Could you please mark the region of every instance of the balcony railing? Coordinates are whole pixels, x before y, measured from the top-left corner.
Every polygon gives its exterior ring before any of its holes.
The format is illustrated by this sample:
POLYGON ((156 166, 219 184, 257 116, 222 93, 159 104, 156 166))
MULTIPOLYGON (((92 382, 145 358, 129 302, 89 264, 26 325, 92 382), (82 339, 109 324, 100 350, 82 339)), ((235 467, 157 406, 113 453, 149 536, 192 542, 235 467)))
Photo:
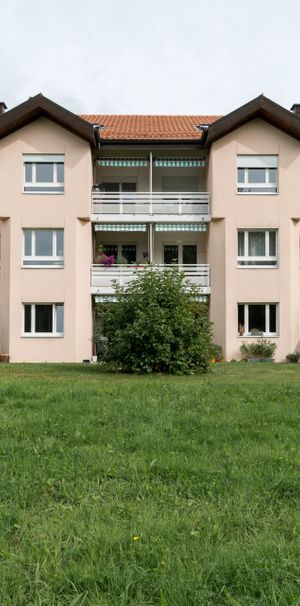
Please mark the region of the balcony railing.
POLYGON ((98 215, 111 215, 124 216, 141 215, 150 217, 154 215, 196 215, 198 219, 202 216, 208 216, 210 211, 209 206, 209 193, 204 192, 138 192, 128 193, 92 192, 92 213, 98 215))
MULTIPOLYGON (((127 266, 129 265, 114 265, 110 267, 106 267, 99 265, 92 265, 91 272, 91 282, 92 294, 108 294, 113 291, 112 280, 117 280, 118 285, 125 286, 135 277, 136 273, 144 270, 145 265, 127 266)), ((210 293, 210 266, 206 264, 197 265, 176 265, 179 270, 183 271, 187 279, 192 283, 200 287, 200 292, 208 294, 210 293)), ((159 271, 168 268, 174 268, 174 265, 159 264, 152 266, 159 271)))

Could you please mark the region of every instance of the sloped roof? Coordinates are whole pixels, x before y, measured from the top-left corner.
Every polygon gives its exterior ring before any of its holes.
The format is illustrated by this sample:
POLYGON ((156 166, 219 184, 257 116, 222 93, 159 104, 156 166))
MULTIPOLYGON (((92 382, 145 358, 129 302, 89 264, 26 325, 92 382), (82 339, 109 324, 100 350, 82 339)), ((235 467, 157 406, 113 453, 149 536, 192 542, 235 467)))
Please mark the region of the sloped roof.
POLYGON ((221 118, 209 127, 207 139, 207 145, 208 145, 232 132, 249 121, 256 118, 260 118, 296 139, 300 140, 300 116, 286 109, 263 95, 260 95, 249 102, 221 118))
POLYGON ((25 126, 35 120, 41 117, 46 117, 83 139, 87 141, 92 145, 95 145, 95 141, 93 127, 77 115, 67 110, 41 94, 38 94, 12 109, 0 115, 0 139, 25 126))
POLYGON ((114 142, 119 141, 189 141, 200 142, 203 132, 199 127, 201 124, 206 125, 211 125, 214 121, 218 120, 221 116, 208 115, 109 115, 97 114, 87 115, 85 114, 80 116, 89 123, 101 125, 100 134, 101 140, 114 142))

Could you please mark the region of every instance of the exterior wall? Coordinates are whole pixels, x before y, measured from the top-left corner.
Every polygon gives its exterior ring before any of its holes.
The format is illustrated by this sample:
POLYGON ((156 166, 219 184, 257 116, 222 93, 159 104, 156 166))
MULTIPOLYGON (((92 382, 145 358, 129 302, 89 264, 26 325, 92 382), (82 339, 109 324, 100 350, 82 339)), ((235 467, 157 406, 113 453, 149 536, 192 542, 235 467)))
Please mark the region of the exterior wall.
POLYGON ((256 119, 213 144, 210 153, 210 169, 208 183, 212 193, 212 222, 210 228, 210 238, 208 260, 211 264, 212 278, 211 317, 215 326, 215 338, 223 347, 227 359, 239 357, 239 349, 242 342, 248 339, 238 336, 237 303, 279 303, 279 335, 273 339, 277 345, 276 360, 284 360, 287 353, 294 351, 299 344, 299 258, 300 210, 299 203, 300 181, 300 146, 299 142, 264 122, 256 119), (238 194, 236 188, 236 154, 254 154, 279 155, 278 182, 279 194, 238 194), (237 266, 237 232, 238 228, 278 228, 278 268, 250 268, 237 266))
POLYGON ((91 258, 90 195, 92 183, 92 165, 90 145, 47 119, 42 118, 1 140, 0 147, 1 215, 10 219, 2 221, 1 230, 3 237, 2 249, 5 260, 1 274, 1 306, 2 310, 1 349, 9 350, 11 361, 20 362, 25 361, 72 362, 91 357, 91 323, 90 268, 91 258), (23 153, 65 154, 65 194, 37 194, 23 193, 23 153), (22 228, 64 228, 64 268, 22 268, 23 239, 22 228), (64 303, 64 334, 63 338, 49 337, 23 337, 23 303, 64 303))

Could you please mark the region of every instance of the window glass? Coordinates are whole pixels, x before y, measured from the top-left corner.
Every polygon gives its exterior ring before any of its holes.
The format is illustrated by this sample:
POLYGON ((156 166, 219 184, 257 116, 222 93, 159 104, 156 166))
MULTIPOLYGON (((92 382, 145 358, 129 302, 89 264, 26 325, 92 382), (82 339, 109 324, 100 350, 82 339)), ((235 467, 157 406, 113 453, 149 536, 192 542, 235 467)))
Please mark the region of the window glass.
POLYGON ((25 181, 28 182, 32 182, 32 164, 30 163, 25 163, 25 181))
POLYGON ((53 181, 53 163, 36 163, 36 181, 40 183, 52 183, 53 181))
POLYGON ((126 245, 122 245, 122 256, 127 262, 128 263, 135 263, 136 261, 136 245, 134 244, 124 244, 126 245))
POLYGON ((238 330, 240 333, 241 329, 244 329, 245 323, 245 310, 244 305, 238 305, 238 330))
POLYGON ((102 187, 105 192, 119 192, 119 183, 115 183, 105 182, 103 184, 102 182, 102 187))
POLYGON ((243 168, 238 168, 238 182, 240 183, 244 183, 245 179, 245 169, 243 168))
POLYGON ((122 192, 126 192, 130 193, 132 192, 136 192, 136 183, 132 182, 133 183, 122 183, 121 188, 122 188, 122 192))
POLYGON ((269 311, 270 319, 269 321, 270 325, 269 329, 271 333, 276 333, 276 304, 270 304, 269 307, 269 311))
POLYGON ((274 231, 270 231, 269 234, 269 255, 272 256, 276 256, 276 232, 274 231))
POLYGON ((24 248, 25 256, 31 256, 32 252, 32 234, 31 230, 24 230, 24 248))
POLYGON ((57 256, 63 256, 64 254, 64 231, 62 230, 57 230, 56 235, 56 244, 57 248, 56 252, 57 256))
POLYGON ((249 168, 248 171, 248 179, 249 183, 264 183, 265 181, 265 172, 266 172, 264 168, 249 168))
POLYGON ((63 183, 64 181, 64 163, 58 163, 57 166, 57 180, 59 183, 63 183))
POLYGON ((245 248, 244 244, 245 236, 244 232, 239 231, 238 234, 238 256, 244 256, 245 254, 245 248))
POLYGON ((24 308, 24 332, 31 332, 31 305, 25 305, 24 308))
POLYGON ((265 256, 266 253, 265 248, 265 232, 261 232, 249 231, 248 236, 248 248, 249 248, 248 252, 249 256, 265 256))
POLYGON ((64 331, 64 305, 62 304, 57 304, 56 307, 56 332, 61 333, 64 331))
POLYGON ((183 245, 182 256, 182 260, 183 264, 197 264, 197 246, 195 245, 183 245))
POLYGON ((35 333, 51 333, 53 330, 53 309, 52 305, 35 305, 35 333))
POLYGON ((102 247, 103 253, 108 256, 115 256, 117 259, 118 253, 118 245, 114 244, 103 244, 102 247))
POLYGON ((276 183, 277 181, 277 169, 275 168, 270 168, 269 171, 269 182, 272 183, 276 183))
POLYGON ((178 264, 178 245, 164 245, 164 263, 167 264, 178 264))
POLYGON ((265 305, 249 305, 249 332, 256 329, 257 330, 264 332, 266 331, 265 320, 265 305))
POLYGON ((35 230, 36 246, 36 256, 52 256, 53 252, 52 246, 53 234, 53 230, 35 230))

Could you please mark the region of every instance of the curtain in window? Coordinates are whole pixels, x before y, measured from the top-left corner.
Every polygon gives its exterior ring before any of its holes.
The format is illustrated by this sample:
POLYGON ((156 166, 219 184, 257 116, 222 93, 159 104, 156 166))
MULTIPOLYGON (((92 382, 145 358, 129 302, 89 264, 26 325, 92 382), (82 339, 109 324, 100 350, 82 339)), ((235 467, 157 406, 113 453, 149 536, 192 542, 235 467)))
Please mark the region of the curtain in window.
POLYGON ((249 256, 265 256, 265 233, 263 232, 249 232, 248 237, 248 252, 249 256))

